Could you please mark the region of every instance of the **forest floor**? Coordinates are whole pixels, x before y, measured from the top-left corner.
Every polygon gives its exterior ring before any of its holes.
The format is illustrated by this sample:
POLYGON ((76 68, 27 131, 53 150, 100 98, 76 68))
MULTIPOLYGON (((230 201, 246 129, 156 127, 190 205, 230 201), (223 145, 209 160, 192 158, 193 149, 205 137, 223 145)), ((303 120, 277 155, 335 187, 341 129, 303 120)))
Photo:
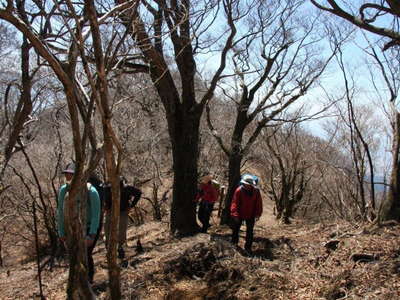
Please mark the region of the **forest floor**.
MULTIPOLYGON (((167 222, 150 222, 138 227, 129 227, 126 258, 121 261, 121 276, 123 299, 304 299, 400 299, 400 225, 396 223, 389 223, 379 228, 344 223, 338 224, 303 224, 295 221, 290 225, 275 224, 270 211, 256 224, 252 256, 242 251, 245 232, 241 231, 240 248, 233 247, 229 242, 230 228, 217 225, 217 219, 213 217, 213 224, 208 233, 180 239, 172 238, 169 234, 167 222), (144 251, 139 254, 136 250, 136 245, 139 237, 144 251)), ((0 299, 34 299, 38 292, 36 264, 32 262, 8 264, 0 270, 0 299)), ((43 270, 43 289, 46 299, 65 299, 65 292, 68 275, 68 265, 66 260, 57 263, 52 271, 43 270)), ((99 299, 106 299, 107 291, 107 267, 104 242, 100 241, 95 250, 96 271, 93 288, 99 299)))

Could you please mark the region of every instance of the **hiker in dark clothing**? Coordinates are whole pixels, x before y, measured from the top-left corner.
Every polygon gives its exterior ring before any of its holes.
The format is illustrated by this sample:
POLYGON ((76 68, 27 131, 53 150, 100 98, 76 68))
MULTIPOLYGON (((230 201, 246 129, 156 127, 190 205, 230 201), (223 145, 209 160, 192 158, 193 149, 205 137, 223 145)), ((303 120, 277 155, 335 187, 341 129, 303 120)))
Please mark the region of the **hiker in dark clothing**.
POLYGON ((232 221, 233 221, 232 228, 232 243, 237 245, 239 240, 239 233, 242 222, 245 221, 246 225, 246 235, 245 250, 251 253, 253 238, 253 231, 256 218, 257 219, 261 216, 263 208, 262 207, 262 200, 260 192, 258 188, 256 188, 257 183, 252 175, 244 175, 241 181, 241 185, 235 190, 230 208, 232 221))
POLYGON ((196 202, 200 201, 198 212, 198 218, 202 225, 201 232, 206 233, 209 227, 210 227, 209 223, 210 219, 213 209, 214 204, 218 199, 219 191, 214 184, 212 179, 212 175, 208 174, 203 176, 195 199, 196 202))
MULTIPOLYGON (((118 257, 122 259, 125 257, 124 245, 125 245, 127 237, 127 232, 129 212, 130 209, 135 206, 140 199, 142 194, 141 190, 134 187, 130 185, 125 185, 124 181, 122 178, 120 181, 120 213, 118 241, 118 257)), ((104 200, 105 208, 105 229, 106 241, 108 241, 110 232, 111 216, 111 208, 112 204, 111 187, 107 186, 105 189, 105 196, 104 200)))
MULTIPOLYGON (((88 203, 86 215, 86 247, 87 251, 88 273, 88 279, 90 283, 93 283, 94 271, 95 273, 93 257, 92 254, 99 236, 100 213, 101 209, 100 201, 98 193, 93 185, 87 183, 88 199, 88 203)), ((75 172, 75 163, 71 163, 62 171, 66 179, 66 183, 60 189, 58 196, 57 221, 59 238, 64 243, 66 239, 64 227, 65 220, 64 219, 64 202, 67 201, 70 186, 69 184, 75 172)))

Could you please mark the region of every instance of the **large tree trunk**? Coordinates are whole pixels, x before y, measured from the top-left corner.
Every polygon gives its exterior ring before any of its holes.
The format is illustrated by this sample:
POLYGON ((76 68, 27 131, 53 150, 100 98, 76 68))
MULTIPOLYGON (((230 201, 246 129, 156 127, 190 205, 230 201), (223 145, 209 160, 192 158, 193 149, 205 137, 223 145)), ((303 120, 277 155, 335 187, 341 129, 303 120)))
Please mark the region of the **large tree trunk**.
POLYGON ((173 118, 173 127, 169 122, 169 130, 172 142, 173 162, 174 175, 173 192, 173 196, 171 208, 171 232, 176 235, 181 236, 190 235, 199 232, 199 227, 196 221, 196 206, 194 201, 197 188, 197 175, 198 155, 199 151, 198 147, 199 137, 199 122, 201 114, 189 112, 185 114, 187 120, 179 122, 180 118, 173 118))
MULTIPOLYGON (((199 227, 196 222, 195 205, 194 200, 197 187, 197 173, 199 134, 199 123, 206 102, 210 100, 216 86, 216 81, 225 67, 221 65, 219 73, 215 75, 210 88, 200 102, 197 103, 195 85, 196 63, 194 57, 196 51, 192 48, 191 13, 187 14, 182 12, 192 12, 192 1, 182 1, 178 5, 166 6, 160 2, 157 10, 151 8, 150 12, 154 14, 153 27, 149 27, 147 16, 145 23, 140 14, 139 5, 133 6, 131 13, 121 14, 120 18, 137 44, 143 55, 144 62, 148 64, 148 72, 164 106, 172 148, 174 176, 173 191, 173 198, 171 206, 171 233, 180 236, 189 235, 199 231, 199 227), (172 45, 175 56, 176 70, 170 63, 171 52, 164 52, 164 45, 172 45), (170 31, 170 42, 164 42, 164 24, 170 31), (180 77, 174 80, 171 70, 177 75, 176 68, 180 77), (155 33, 153 37, 148 32, 155 33)), ((119 4, 127 1, 116 1, 119 4)))

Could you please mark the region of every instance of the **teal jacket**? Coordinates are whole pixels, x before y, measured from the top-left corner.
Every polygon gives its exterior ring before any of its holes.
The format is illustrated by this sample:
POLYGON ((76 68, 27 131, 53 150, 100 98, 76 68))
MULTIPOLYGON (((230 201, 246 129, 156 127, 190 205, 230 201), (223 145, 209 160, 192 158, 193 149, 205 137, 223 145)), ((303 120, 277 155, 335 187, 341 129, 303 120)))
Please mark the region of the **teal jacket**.
MULTIPOLYGON (((86 216, 87 224, 87 234, 94 235, 97 233, 99 227, 100 221, 101 206, 100 201, 99 195, 96 189, 92 185, 88 186, 88 195, 89 199, 88 203, 86 216)), ((58 197, 57 218, 58 231, 59 237, 65 237, 64 220, 64 199, 66 194, 69 189, 69 184, 64 184, 59 191, 58 197)))

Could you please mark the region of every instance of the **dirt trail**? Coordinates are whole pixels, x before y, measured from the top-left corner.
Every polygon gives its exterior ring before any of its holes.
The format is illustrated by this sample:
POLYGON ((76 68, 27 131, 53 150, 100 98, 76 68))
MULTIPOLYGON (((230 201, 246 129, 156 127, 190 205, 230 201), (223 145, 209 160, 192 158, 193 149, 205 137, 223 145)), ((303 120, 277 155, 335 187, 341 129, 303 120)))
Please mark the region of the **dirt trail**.
MULTIPOLYGON (((176 239, 170 236, 168 222, 149 222, 138 227, 130 226, 128 233, 128 245, 125 259, 121 261, 121 280, 124 299, 286 299, 345 299, 400 299, 399 275, 400 271, 400 256, 399 247, 400 225, 394 224, 378 229, 367 229, 344 223, 318 224, 304 224, 296 220, 290 225, 275 224, 271 207, 266 203, 263 216, 256 226, 252 256, 229 244, 230 230, 227 226, 212 225, 208 233, 180 239, 176 239), (356 253, 373 255, 374 260, 370 262, 354 262, 352 255, 356 253), (328 251, 324 244, 332 238, 338 240, 337 249, 328 251), (137 254, 136 243, 140 237, 144 251, 137 254)), ((35 262, 11 265, 0 269, 0 300, 31 299, 38 293, 35 262)), ((58 262, 52 272, 46 270, 42 273, 46 299, 54 300, 65 299, 65 291, 68 274, 68 266, 66 261, 58 262)), ((106 299, 108 275, 104 243, 100 241, 94 255, 96 269, 94 289, 99 299, 106 299)), ((243 246, 245 232, 242 231, 239 246, 243 246)))

